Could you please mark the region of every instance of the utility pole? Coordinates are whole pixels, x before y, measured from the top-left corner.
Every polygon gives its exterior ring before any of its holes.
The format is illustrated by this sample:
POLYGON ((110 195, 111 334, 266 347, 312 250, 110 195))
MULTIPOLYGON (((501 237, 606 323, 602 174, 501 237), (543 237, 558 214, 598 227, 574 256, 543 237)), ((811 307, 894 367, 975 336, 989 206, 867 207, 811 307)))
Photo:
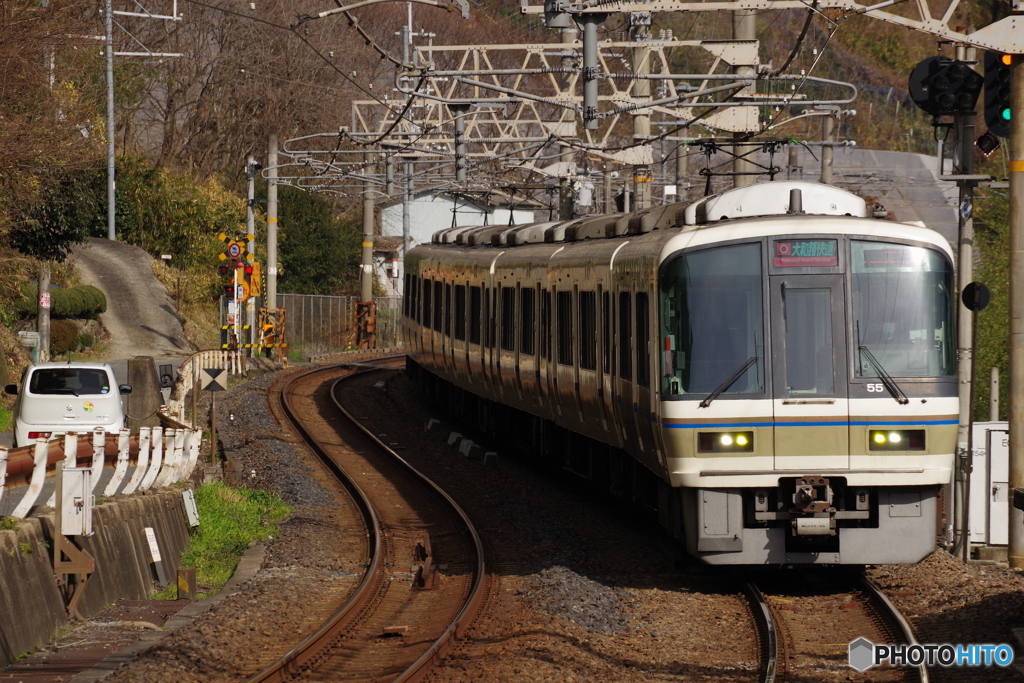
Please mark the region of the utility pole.
MULTIPOLYGON (((974 235, 973 220, 973 180, 958 180, 958 200, 957 327, 957 366, 959 410, 956 460, 954 485, 960 484, 962 495, 953 497, 955 501, 967 501, 969 479, 967 475, 971 467, 972 455, 971 433, 972 415, 973 351, 972 343, 975 314, 964 305, 961 295, 973 279, 974 235)), ((973 174, 975 116, 974 112, 958 114, 955 119, 956 144, 954 158, 955 173, 962 175, 973 174)), ((968 559, 970 549, 969 510, 966 503, 961 502, 963 509, 953 511, 960 528, 963 558, 968 559)), ((956 45, 956 60, 973 59, 973 55, 967 56, 965 45, 956 45)))
POLYGON ((277 310, 277 279, 278 271, 277 264, 278 192, 278 142, 276 134, 270 133, 268 143, 267 182, 267 282, 266 307, 272 311, 277 310))
POLYGON ((107 197, 108 239, 116 240, 115 167, 115 135, 114 102, 114 80, 113 11, 112 0, 105 0, 105 44, 107 100, 106 104, 107 112, 106 128, 107 136, 107 197))
MULTIPOLYGON (((263 167, 249 154, 246 163, 247 193, 247 259, 251 265, 255 257, 254 211, 255 205, 255 172, 263 167)), ((248 342, 250 346, 256 343, 256 306, 255 298, 250 296, 246 303, 247 309, 247 323, 249 327, 248 342)))
MULTIPOLYGON (((650 102, 651 82, 643 77, 650 73, 650 48, 646 46, 632 48, 632 69, 636 77, 633 86, 634 99, 638 102, 650 102)), ((633 179, 635 190, 635 209, 641 210, 651 207, 651 181, 652 171, 650 165, 640 164, 633 167, 633 179)), ((649 109, 642 109, 633 114, 633 144, 641 144, 650 139, 651 126, 649 109)), ((631 40, 638 43, 649 40, 648 28, 652 17, 646 13, 634 13, 628 15, 632 24, 630 28, 631 40)))
POLYGON ((412 157, 407 157, 404 161, 405 187, 403 195, 402 218, 403 240, 403 261, 410 248, 411 236, 411 205, 413 201, 414 187, 414 162, 412 157))
MULTIPOLYGON (((571 147, 567 145, 562 145, 560 156, 562 167, 560 175, 559 208, 559 220, 568 220, 574 217, 574 203, 572 193, 572 175, 570 171, 574 161, 574 153, 571 147)), ((570 22, 569 26, 560 30, 560 39, 563 44, 570 44, 575 42, 577 34, 577 28, 570 22)), ((563 69, 572 69, 575 65, 575 58, 567 48, 561 58, 561 65, 563 69)), ((563 108, 560 120, 566 125, 575 128, 575 114, 569 110, 563 108)), ((572 82, 572 75, 564 72, 561 76, 561 85, 563 92, 567 92, 572 82)))
MULTIPOLYGON (((733 146, 733 153, 736 157, 733 162, 734 187, 744 187, 755 183, 755 178, 752 174, 755 170, 755 165, 748 159, 738 157, 753 148, 749 142, 739 142, 745 139, 745 134, 737 133, 732 136, 736 142, 733 146)), ((756 10, 733 10, 733 40, 756 40, 756 10)), ((754 67, 747 66, 736 66, 733 71, 738 75, 755 75, 754 67)), ((752 83, 737 92, 742 93, 754 92, 755 87, 752 83)))
MULTIPOLYGON (((1010 121, 1009 202, 1010 296, 1009 367, 1010 373, 1009 412, 1009 470, 1010 486, 1012 490, 1024 489, 1024 118, 1021 114, 1024 110, 1024 57, 1013 55, 1011 67, 1011 111, 1015 113, 1010 121)), ((1024 512, 1011 505, 1009 509, 1009 567, 1024 568, 1024 512)))
POLYGON ((44 260, 40 267, 39 276, 37 317, 39 362, 46 362, 50 360, 50 313, 51 303, 50 286, 51 272, 49 260, 44 260))
POLYGON ((833 134, 835 121, 833 112, 829 112, 823 119, 821 173, 820 182, 824 184, 831 184, 833 179, 833 134))
MULTIPOLYGON (((362 243, 360 284, 361 302, 365 304, 372 301, 373 264, 372 264, 374 228, 374 200, 372 194, 373 186, 368 182, 364 184, 362 207, 362 243)), ((366 164, 364 172, 369 176, 372 160, 372 156, 368 153, 363 157, 366 164)))

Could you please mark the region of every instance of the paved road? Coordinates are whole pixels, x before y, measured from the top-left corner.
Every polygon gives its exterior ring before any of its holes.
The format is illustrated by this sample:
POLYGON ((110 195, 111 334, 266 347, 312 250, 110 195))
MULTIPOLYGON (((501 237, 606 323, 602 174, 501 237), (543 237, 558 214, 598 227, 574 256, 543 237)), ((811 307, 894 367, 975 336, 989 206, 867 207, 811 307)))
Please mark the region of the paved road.
POLYGON ((108 310, 99 317, 111 336, 109 345, 111 358, 129 358, 137 356, 181 356, 191 352, 185 339, 181 321, 176 313, 173 301, 162 284, 154 275, 151 267, 152 259, 144 250, 127 244, 100 238, 88 238, 86 242, 73 250, 73 261, 81 276, 83 283, 97 286, 107 296, 108 310))

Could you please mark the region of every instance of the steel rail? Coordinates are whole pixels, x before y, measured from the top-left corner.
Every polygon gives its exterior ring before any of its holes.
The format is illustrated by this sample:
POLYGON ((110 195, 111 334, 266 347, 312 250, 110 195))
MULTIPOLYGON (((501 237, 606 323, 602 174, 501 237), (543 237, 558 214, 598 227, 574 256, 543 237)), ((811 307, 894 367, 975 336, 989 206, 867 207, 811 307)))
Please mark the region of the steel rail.
POLYGON ((376 513, 366 494, 328 454, 323 447, 304 426, 292 406, 289 397, 290 388, 298 381, 316 373, 337 370, 339 366, 329 366, 302 373, 291 379, 281 391, 283 409, 295 428, 306 443, 332 473, 350 492, 365 521, 370 542, 370 562, 365 573, 354 594, 323 626, 257 675, 248 679, 248 683, 259 683, 284 681, 300 673, 306 664, 318 657, 345 625, 350 617, 356 614, 371 599, 370 590, 381 566, 382 550, 382 538, 379 532, 380 523, 376 513))
MULTIPOLYGON (((368 360, 319 368, 294 377, 282 390, 282 404, 289 418, 304 439, 338 479, 348 488, 366 520, 371 541, 372 555, 370 565, 352 597, 319 629, 258 675, 249 679, 248 683, 257 683, 285 681, 301 673, 311 661, 321 658, 327 646, 359 611, 371 600, 376 572, 380 565, 382 539, 379 520, 367 496, 342 468, 328 456, 325 450, 302 425, 287 396, 293 382, 316 373, 336 370, 340 367, 352 367, 356 371, 333 382, 330 391, 331 399, 338 411, 381 450, 414 476, 427 491, 441 497, 465 528, 464 533, 472 543, 477 555, 476 574, 462 608, 455 619, 438 639, 404 671, 391 680, 395 683, 409 683, 422 680, 450 649, 455 640, 463 635, 478 613, 486 597, 485 582, 485 565, 482 540, 462 508, 438 486, 392 450, 342 407, 337 397, 339 384, 357 375, 390 368, 370 365, 368 360)), ((375 362, 394 360, 404 356, 389 356, 374 359, 375 362)))
POLYGON ((766 599, 757 586, 748 580, 744 580, 745 592, 758 609, 754 611, 755 620, 759 622, 759 631, 763 631, 763 638, 761 644, 762 655, 764 660, 762 668, 763 676, 761 680, 765 683, 775 683, 778 667, 778 637, 774 619, 766 599))
MULTIPOLYGON (((868 579, 862 576, 861 581, 864 589, 872 600, 895 622, 899 628, 902 636, 908 645, 919 645, 910 625, 902 614, 881 590, 868 579)), ((922 664, 916 667, 920 683, 929 683, 929 678, 926 666, 922 664)))
MULTIPOLYGON (((335 389, 346 377, 335 382, 331 392, 332 399, 340 412, 383 450, 390 454, 391 458, 411 473, 431 491, 443 499, 457 515, 465 527, 465 533, 473 544, 477 557, 476 572, 465 603, 454 621, 426 652, 405 670, 394 678, 392 683, 410 683, 422 680, 451 648, 455 640, 463 635, 477 615, 486 597, 485 582, 485 564, 483 544, 481 538, 464 510, 443 490, 433 481, 390 448, 366 427, 355 419, 339 402, 335 389)), ((383 368, 372 368, 364 371, 371 372, 383 368)))

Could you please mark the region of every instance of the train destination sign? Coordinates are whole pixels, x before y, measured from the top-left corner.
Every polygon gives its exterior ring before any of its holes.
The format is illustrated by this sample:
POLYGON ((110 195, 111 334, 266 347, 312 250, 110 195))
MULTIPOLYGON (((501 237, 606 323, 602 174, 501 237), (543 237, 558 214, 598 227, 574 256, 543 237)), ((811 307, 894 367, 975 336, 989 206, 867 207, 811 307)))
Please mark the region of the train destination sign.
POLYGON ((775 241, 774 266, 779 267, 825 267, 838 265, 838 245, 836 240, 822 239, 796 239, 775 241))

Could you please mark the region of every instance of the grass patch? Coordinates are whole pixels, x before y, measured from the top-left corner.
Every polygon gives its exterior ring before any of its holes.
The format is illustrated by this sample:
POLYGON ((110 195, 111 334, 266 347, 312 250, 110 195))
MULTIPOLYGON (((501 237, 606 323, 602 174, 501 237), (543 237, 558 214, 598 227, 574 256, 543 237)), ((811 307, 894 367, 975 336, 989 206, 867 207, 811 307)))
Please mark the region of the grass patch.
MULTIPOLYGON (((211 588, 210 593, 199 595, 200 599, 219 590, 231 577, 241 556, 253 541, 277 535, 277 526, 292 511, 281 500, 278 494, 242 486, 237 488, 219 481, 202 484, 196 491, 196 500, 199 511, 200 525, 193 533, 188 551, 182 557, 181 566, 196 568, 197 583, 211 588)), ((172 584, 155 597, 159 599, 173 599, 176 595, 176 587, 172 584)))
POLYGON ((0 432, 8 432, 13 431, 14 424, 13 423, 13 412, 1 403, 0 404, 0 432))

